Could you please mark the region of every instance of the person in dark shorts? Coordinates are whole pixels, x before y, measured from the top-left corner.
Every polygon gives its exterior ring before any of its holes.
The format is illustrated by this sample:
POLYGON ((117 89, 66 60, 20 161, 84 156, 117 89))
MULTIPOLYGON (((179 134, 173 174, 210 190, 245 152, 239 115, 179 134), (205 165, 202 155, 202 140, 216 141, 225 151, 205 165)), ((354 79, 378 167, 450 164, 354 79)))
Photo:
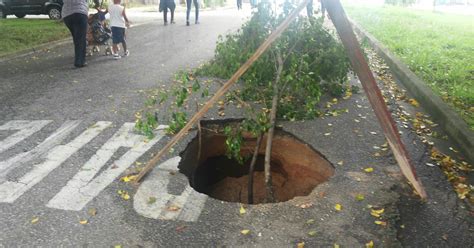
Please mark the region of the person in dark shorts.
POLYGON ((193 2, 194 3, 195 11, 195 24, 199 24, 199 0, 186 0, 187 9, 186 14, 186 25, 188 26, 190 25, 189 18, 191 10, 191 6, 193 2))
POLYGON ((62 10, 62 14, 63 20, 70 32, 73 38, 74 48, 75 53, 74 62, 74 66, 77 68, 81 68, 87 65, 86 62, 86 53, 87 39, 86 41, 88 14, 88 8, 87 1, 83 0, 64 0, 64 4, 62 10))
POLYGON ((164 26, 168 24, 167 17, 168 8, 170 10, 171 18, 170 23, 172 24, 176 23, 174 21, 174 13, 176 6, 174 0, 161 0, 160 3, 159 7, 159 11, 161 12, 163 11, 164 26))
POLYGON ((129 53, 125 39, 125 31, 129 26, 129 21, 126 15, 124 6, 120 6, 121 0, 113 0, 114 4, 109 7, 108 12, 110 16, 110 24, 112 32, 113 47, 112 47, 114 59, 119 59, 122 57, 118 53, 119 48, 118 47, 119 44, 122 44, 123 52, 124 50, 123 56, 129 56, 129 53))

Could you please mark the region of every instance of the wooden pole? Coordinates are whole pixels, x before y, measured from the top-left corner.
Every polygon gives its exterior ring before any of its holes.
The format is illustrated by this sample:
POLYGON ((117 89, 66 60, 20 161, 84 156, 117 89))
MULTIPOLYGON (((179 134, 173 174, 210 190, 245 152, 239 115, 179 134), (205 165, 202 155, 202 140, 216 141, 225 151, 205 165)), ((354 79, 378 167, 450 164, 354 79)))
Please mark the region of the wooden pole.
POLYGON ((187 133, 207 112, 230 88, 250 67, 270 46, 282 33, 306 6, 310 0, 304 0, 268 37, 255 52, 234 74, 205 104, 198 113, 196 113, 182 129, 161 149, 159 153, 154 156, 146 165, 142 171, 138 175, 135 182, 138 182, 154 167, 164 154, 182 138, 187 134, 187 133))
POLYGON ((383 130, 384 134, 399 165, 403 174, 413 186, 422 199, 426 199, 427 195, 423 187, 421 182, 418 178, 414 167, 411 163, 408 152, 402 142, 397 128, 387 107, 373 75, 364 57, 359 44, 341 4, 339 0, 322 0, 345 48, 353 68, 359 78, 375 113, 383 130))

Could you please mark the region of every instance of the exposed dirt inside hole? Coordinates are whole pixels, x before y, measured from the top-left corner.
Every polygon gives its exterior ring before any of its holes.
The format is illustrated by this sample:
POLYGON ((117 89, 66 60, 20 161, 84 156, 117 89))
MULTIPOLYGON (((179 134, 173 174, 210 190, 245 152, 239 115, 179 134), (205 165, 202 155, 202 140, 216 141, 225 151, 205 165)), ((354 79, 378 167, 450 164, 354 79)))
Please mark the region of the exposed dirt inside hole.
MULTIPOLYGON (((225 156, 226 150, 225 142, 226 138, 222 131, 224 124, 214 122, 204 122, 201 131, 201 143, 199 147, 199 136, 192 140, 181 156, 180 171, 189 177, 191 186, 197 191, 223 201, 247 203, 248 189, 248 174, 250 159, 256 144, 256 138, 244 134, 244 141, 241 152, 242 156, 250 158, 242 164, 225 156)), ((335 168, 318 152, 292 135, 281 130, 276 130, 273 142, 271 158, 273 182, 276 202, 286 201, 298 196, 304 196, 310 194, 314 187, 323 182, 333 175, 335 168)), ((264 203, 265 198, 264 175, 263 170, 264 164, 265 142, 263 142, 259 152, 254 175, 254 183, 253 187, 254 203, 264 203)))

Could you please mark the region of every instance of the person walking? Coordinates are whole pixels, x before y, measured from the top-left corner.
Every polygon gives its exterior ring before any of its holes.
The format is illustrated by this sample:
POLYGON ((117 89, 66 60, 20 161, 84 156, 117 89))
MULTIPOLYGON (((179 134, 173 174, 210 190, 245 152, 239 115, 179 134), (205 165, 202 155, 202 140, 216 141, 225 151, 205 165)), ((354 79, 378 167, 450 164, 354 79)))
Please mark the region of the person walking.
POLYGON ((74 57, 74 66, 77 68, 81 68, 87 65, 86 60, 86 49, 87 43, 86 39, 88 15, 88 5, 87 0, 63 0, 62 14, 63 20, 65 24, 69 30, 71 34, 73 39, 75 56, 74 57))
POLYGON ((241 10, 242 8, 242 0, 237 0, 237 6, 238 10, 241 10))
POLYGON ((125 9, 121 4, 121 0, 113 0, 113 5, 109 6, 108 11, 110 15, 110 24, 112 32, 113 47, 112 47, 114 59, 119 59, 122 57, 118 53, 118 45, 121 44, 123 49, 123 56, 129 56, 129 51, 127 47, 125 36, 125 32, 126 28, 130 27, 129 21, 126 14, 125 9))
POLYGON ((186 25, 188 26, 190 25, 189 18, 191 10, 191 4, 194 3, 195 11, 195 24, 199 24, 199 0, 186 0, 187 7, 186 18, 186 25))
POLYGON ((175 1, 173 0, 161 0, 159 6, 159 10, 160 12, 163 11, 163 15, 164 23, 165 27, 168 23, 167 19, 167 15, 168 9, 170 10, 171 18, 170 23, 172 24, 176 23, 174 21, 174 14, 176 6, 175 1))

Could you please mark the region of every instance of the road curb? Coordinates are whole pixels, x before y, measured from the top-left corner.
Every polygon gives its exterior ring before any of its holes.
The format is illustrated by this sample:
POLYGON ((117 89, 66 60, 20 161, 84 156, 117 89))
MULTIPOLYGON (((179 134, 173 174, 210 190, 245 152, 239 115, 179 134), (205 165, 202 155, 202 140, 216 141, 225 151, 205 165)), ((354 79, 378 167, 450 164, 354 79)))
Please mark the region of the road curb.
POLYGON ((30 55, 41 50, 54 48, 55 47, 66 44, 71 43, 72 43, 72 39, 71 37, 59 40, 45 43, 29 48, 15 52, 11 53, 5 55, 0 57, 0 63, 8 61, 13 59, 22 57, 30 55))
POLYGON ((366 38, 370 45, 374 48, 378 55, 382 57, 396 77, 398 78, 400 82, 410 93, 415 98, 425 107, 425 109, 443 129, 460 149, 463 153, 465 157, 469 162, 474 163, 474 132, 471 131, 465 121, 428 87, 427 84, 414 74, 408 67, 408 66, 401 62, 399 58, 390 52, 385 46, 369 33, 352 20, 350 21, 355 31, 364 38, 366 38))

